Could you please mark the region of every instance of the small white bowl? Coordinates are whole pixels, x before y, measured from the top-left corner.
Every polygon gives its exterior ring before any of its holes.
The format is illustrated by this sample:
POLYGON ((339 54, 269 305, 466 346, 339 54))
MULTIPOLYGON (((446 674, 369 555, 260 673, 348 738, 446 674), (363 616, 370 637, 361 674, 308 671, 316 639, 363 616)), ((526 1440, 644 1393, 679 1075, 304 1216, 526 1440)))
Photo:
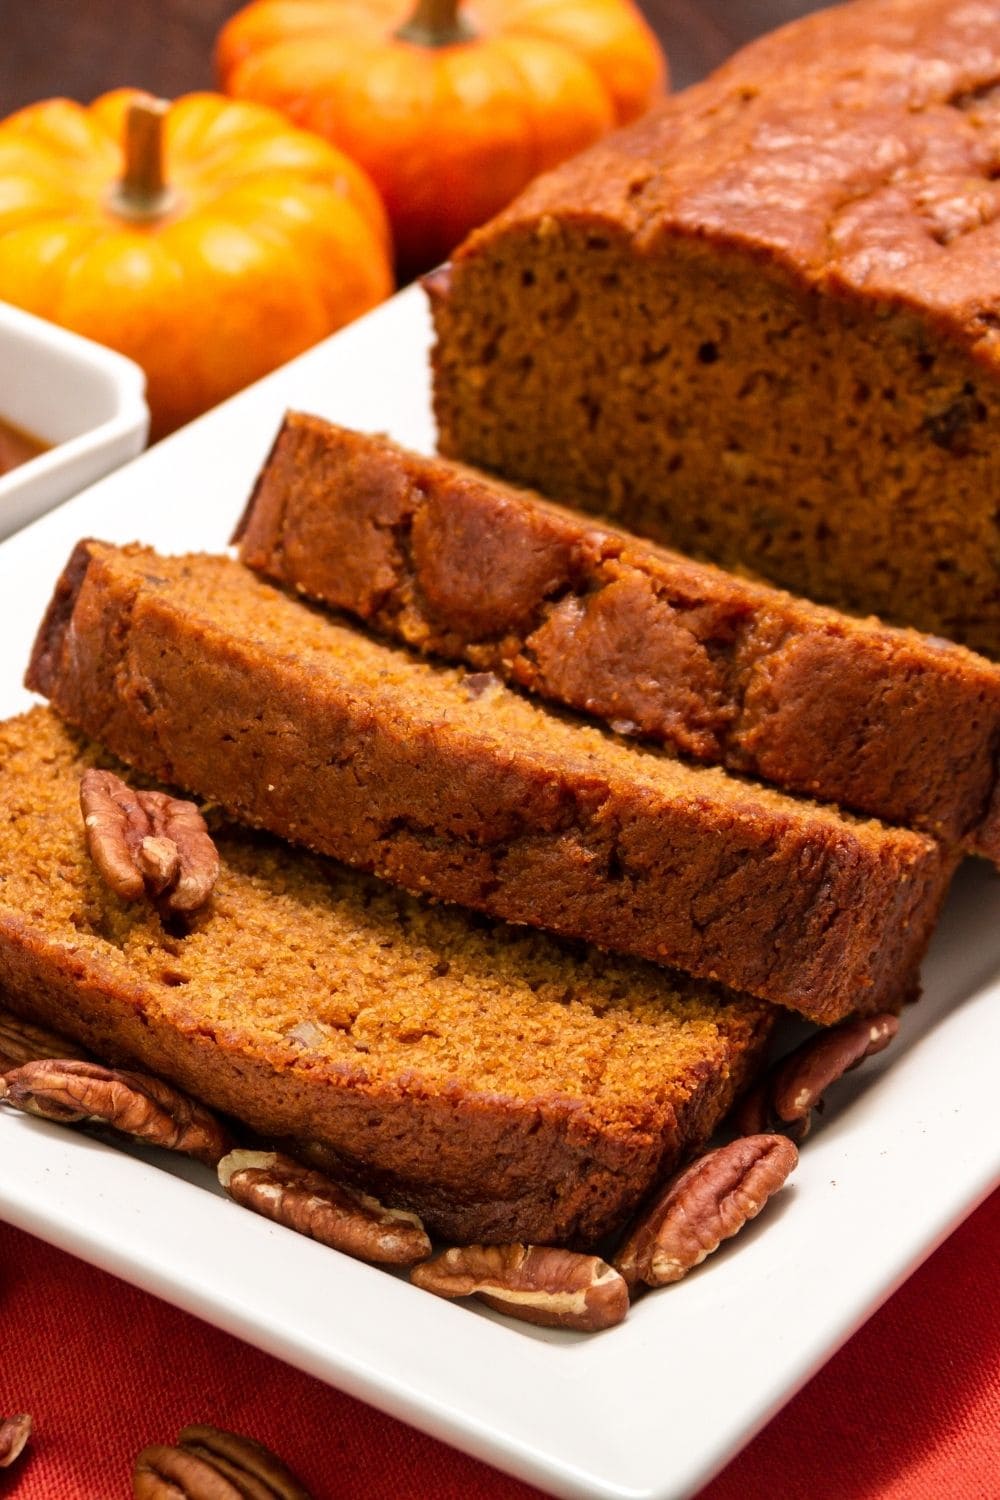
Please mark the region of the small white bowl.
POLYGON ((144 399, 145 376, 136 363, 89 340, 0 301, 0 417, 51 445, 46 451, 0 477, 0 538, 6 537, 142 451, 148 435, 149 413, 144 399))

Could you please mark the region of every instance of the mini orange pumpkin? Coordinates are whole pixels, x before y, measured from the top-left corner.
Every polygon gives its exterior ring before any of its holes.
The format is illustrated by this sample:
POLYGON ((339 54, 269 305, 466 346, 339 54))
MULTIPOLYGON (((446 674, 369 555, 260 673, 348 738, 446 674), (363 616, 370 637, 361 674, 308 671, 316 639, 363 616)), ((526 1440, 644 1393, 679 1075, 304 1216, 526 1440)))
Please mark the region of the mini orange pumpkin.
POLYGON ((319 340, 390 294, 392 283, 385 216, 376 192, 363 172, 327 143, 295 129, 276 111, 207 94, 187 96, 170 105, 126 89, 103 96, 88 108, 57 99, 26 108, 0 124, 0 298, 96 339, 135 359, 145 369, 156 437, 200 413, 319 340))
POLYGON ((411 15, 414 0, 257 0, 226 23, 217 42, 216 63, 224 88, 233 95, 271 104, 340 147, 367 170, 387 203, 401 266, 420 270, 443 258, 471 229, 497 212, 533 177, 645 110, 665 86, 665 61, 654 36, 630 0, 478 0, 459 9, 458 0, 419 0, 411 15))

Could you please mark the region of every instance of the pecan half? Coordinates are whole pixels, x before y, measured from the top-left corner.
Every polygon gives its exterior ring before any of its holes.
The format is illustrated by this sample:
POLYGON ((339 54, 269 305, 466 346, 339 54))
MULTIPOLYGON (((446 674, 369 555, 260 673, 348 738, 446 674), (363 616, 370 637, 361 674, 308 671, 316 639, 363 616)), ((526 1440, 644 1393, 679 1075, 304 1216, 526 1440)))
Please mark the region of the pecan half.
POLYGON ((132 1485, 134 1500, 246 1500, 246 1493, 201 1458, 178 1448, 165 1445, 150 1445, 138 1454, 133 1470, 132 1485))
POLYGON ((615 1326, 625 1318, 629 1305, 628 1289, 620 1274, 599 1257, 552 1247, 512 1244, 504 1245, 475 1245, 450 1249, 411 1271, 412 1284, 449 1299, 475 1296, 489 1306, 518 1319, 543 1326, 589 1332, 615 1326))
POLYGON ((362 1260, 379 1264, 412 1265, 430 1254, 431 1244, 419 1218, 412 1213, 386 1208, 373 1197, 337 1184, 323 1174, 277 1152, 233 1150, 217 1164, 221 1184, 236 1202, 313 1239, 362 1260))
POLYGON ((150 1445, 137 1456, 133 1472, 133 1494, 136 1500, 310 1500, 310 1496, 283 1462, 257 1441, 204 1424, 194 1424, 182 1429, 176 1446, 150 1445))
POLYGON ((733 1113, 733 1123, 744 1135, 765 1131, 780 1131, 796 1140, 802 1140, 810 1129, 812 1109, 822 1110, 824 1092, 832 1084, 867 1058, 885 1049, 898 1033, 899 1023, 897 1016, 887 1013, 865 1018, 854 1018, 815 1034, 780 1060, 744 1097, 733 1113))
POLYGON ((31 1434, 32 1422, 30 1415, 22 1413, 17 1415, 0 1419, 0 1469, 8 1468, 18 1459, 25 1447, 31 1434))
POLYGON ((156 791, 135 790, 110 771, 91 768, 84 773, 80 785, 80 801, 89 853, 107 885, 124 900, 135 901, 146 895, 161 899, 166 911, 177 914, 194 912, 208 901, 219 874, 219 857, 196 804, 156 791))
POLYGON ((230 1148, 231 1141, 220 1123, 205 1107, 157 1078, 129 1071, 111 1069, 96 1063, 71 1059, 30 1062, 8 1072, 0 1081, 0 1100, 20 1110, 59 1123, 97 1122, 141 1141, 193 1156, 213 1167, 230 1148))
POLYGON ((243 1485, 245 1494, 256 1496, 257 1491, 247 1488, 249 1480, 260 1486, 261 1500, 311 1500, 306 1491, 284 1463, 263 1445, 251 1438, 221 1430, 206 1424, 191 1424, 182 1430, 178 1439, 179 1446, 186 1451, 200 1457, 238 1485, 243 1485))
POLYGON ((87 1055, 76 1043, 61 1035, 0 1008, 0 1074, 27 1062, 54 1057, 82 1059, 87 1055))
POLYGON ((784 1135, 744 1136, 704 1155, 668 1182, 640 1218, 613 1261, 630 1288, 641 1282, 656 1287, 679 1280, 758 1214, 771 1195, 781 1187, 799 1159, 797 1149, 784 1135))

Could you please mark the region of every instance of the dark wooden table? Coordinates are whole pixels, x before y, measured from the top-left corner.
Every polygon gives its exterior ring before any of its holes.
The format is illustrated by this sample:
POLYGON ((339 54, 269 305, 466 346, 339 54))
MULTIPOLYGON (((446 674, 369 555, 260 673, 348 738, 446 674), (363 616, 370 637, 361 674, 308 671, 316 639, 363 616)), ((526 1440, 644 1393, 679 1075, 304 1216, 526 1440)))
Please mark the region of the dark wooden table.
MULTIPOLYGON (((239 8, 239 0, 5 0, 0 0, 3 38, 0 47, 0 114, 57 93, 86 102, 108 88, 131 84, 165 96, 212 85, 211 54, 213 39, 224 19, 239 8)), ((642 6, 669 51, 676 86, 681 87, 701 77, 743 41, 819 6, 804 0, 641 0, 642 6)))

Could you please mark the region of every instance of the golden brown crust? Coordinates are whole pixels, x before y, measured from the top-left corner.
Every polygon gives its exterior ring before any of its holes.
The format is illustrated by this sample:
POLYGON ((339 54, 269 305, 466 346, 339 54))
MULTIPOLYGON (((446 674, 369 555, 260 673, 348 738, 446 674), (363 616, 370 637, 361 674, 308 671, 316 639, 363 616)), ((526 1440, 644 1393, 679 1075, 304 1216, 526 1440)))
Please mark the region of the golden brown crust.
POLYGON ((867 822, 614 741, 591 727, 569 724, 503 688, 481 695, 457 670, 434 667, 318 616, 223 557, 164 558, 146 549, 87 544, 87 562, 71 613, 43 626, 29 679, 69 721, 101 739, 128 763, 220 803, 232 816, 366 869, 413 890, 720 980, 827 1022, 852 1012, 893 1008, 913 992, 918 966, 955 859, 926 836, 867 822))
POLYGON ((710 79, 538 182, 493 223, 471 236, 431 295, 437 328, 435 403, 442 451, 617 518, 632 529, 829 602, 963 641, 1000 657, 1000 546, 995 515, 1000 459, 1000 2, 964 5, 941 0, 858 0, 793 24, 742 51, 710 79))
POLYGON ((492 672, 555 702, 594 714, 631 735, 673 745, 679 752, 987 852, 998 835, 987 814, 1000 757, 1000 668, 963 649, 869 620, 857 620, 656 547, 455 464, 406 451, 390 442, 294 412, 286 417, 237 534, 242 560, 259 572, 312 598, 348 611, 409 645, 492 672))
POLYGON ((150 1071, 269 1136, 318 1140, 342 1176, 424 1216, 439 1234, 456 1239, 594 1240, 614 1226, 679 1153, 707 1136, 755 1066, 771 1025, 770 1007, 636 963, 614 961, 419 902, 250 833, 217 827, 222 866, 214 908, 178 932, 153 909, 121 902, 90 869, 75 802, 80 771, 108 759, 40 709, 0 727, 0 776, 8 780, 18 815, 0 826, 0 986, 11 1009, 84 1040, 101 1059, 150 1071), (510 1039, 517 1033, 547 1042, 520 1058, 510 1039), (447 1036, 420 1039, 436 1015, 447 1036))
POLYGON ((1000 259, 1000 189, 996 181, 1000 108, 1000 4, 995 0, 963 5, 951 0, 855 0, 794 22, 742 49, 708 80, 669 99, 634 124, 538 180, 490 225, 474 232, 460 253, 460 260, 505 229, 564 214, 627 233, 639 251, 649 251, 665 236, 684 234, 751 251, 790 272, 803 285, 905 306, 929 317, 996 371, 1000 369, 1000 259))

